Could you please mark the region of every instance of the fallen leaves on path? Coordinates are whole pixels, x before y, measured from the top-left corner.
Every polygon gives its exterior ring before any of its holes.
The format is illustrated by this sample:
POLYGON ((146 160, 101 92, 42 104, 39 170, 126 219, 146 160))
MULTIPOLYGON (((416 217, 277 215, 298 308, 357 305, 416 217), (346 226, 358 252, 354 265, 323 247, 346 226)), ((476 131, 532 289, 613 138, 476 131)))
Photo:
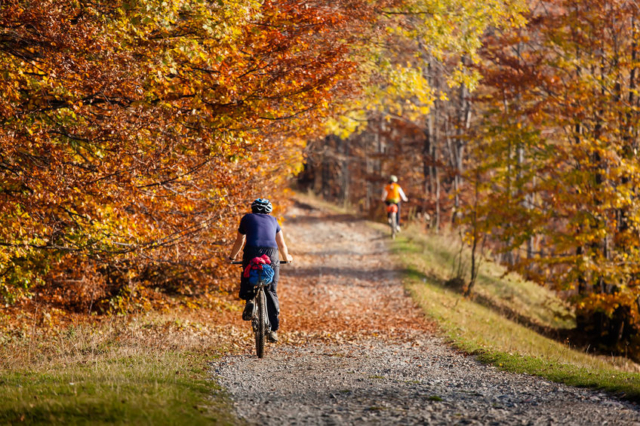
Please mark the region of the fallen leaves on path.
POLYGON ((357 342, 365 338, 376 337, 420 343, 420 335, 434 330, 434 325, 427 320, 402 287, 400 271, 396 270, 387 248, 388 236, 382 235, 362 221, 349 216, 315 208, 298 202, 291 208, 285 227, 285 234, 295 261, 292 265, 282 265, 278 290, 281 306, 283 340, 288 343, 304 343, 319 339, 342 343, 357 342))

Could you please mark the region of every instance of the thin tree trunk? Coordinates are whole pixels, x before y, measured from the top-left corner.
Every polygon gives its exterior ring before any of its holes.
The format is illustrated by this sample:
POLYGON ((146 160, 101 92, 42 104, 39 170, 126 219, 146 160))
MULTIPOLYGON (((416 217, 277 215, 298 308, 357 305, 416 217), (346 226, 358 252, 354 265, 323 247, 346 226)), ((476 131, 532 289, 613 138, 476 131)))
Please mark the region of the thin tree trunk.
MULTIPOLYGON (((454 207, 457 213, 460 208, 460 196, 459 191, 462 184, 462 176, 464 172, 463 163, 466 144, 462 136, 468 131, 471 121, 471 106, 469 96, 469 91, 466 85, 462 84, 459 93, 459 119, 456 146, 456 173, 454 179, 454 187, 455 191, 454 200, 454 207)), ((463 64, 466 64, 466 59, 464 56, 462 59, 463 64)), ((455 224, 456 215, 453 216, 455 224)))
POLYGON ((474 201, 473 220, 473 234, 471 256, 471 274, 470 281, 465 292, 465 296, 470 296, 476 283, 480 265, 479 257, 477 253, 479 235, 478 222, 479 187, 480 173, 477 171, 475 181, 474 201))

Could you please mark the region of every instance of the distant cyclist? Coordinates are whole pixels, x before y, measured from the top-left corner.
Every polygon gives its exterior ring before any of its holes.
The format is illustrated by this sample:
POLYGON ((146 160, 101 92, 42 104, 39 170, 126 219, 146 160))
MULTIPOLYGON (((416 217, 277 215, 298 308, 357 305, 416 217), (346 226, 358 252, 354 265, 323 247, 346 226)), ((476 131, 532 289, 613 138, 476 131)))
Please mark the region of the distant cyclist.
MULTIPOLYGON (((236 240, 232 248, 229 259, 233 261, 244 244, 243 259, 243 270, 247 267, 252 259, 266 254, 270 258, 272 267, 275 273, 272 283, 266 288, 267 307, 271 330, 268 335, 269 341, 277 342, 277 331, 279 327, 279 304, 277 294, 277 285, 279 277, 279 250, 283 258, 290 262, 292 258, 289 254, 284 239, 283 233, 276 219, 269 214, 274 210, 269 200, 260 198, 251 203, 252 213, 246 215, 241 219, 236 240)), ((255 292, 253 287, 243 275, 241 281, 239 297, 247 302, 242 315, 243 320, 247 321, 251 320, 254 307, 255 292)))
MULTIPOLYGON (((382 200, 384 201, 387 206, 389 206, 393 204, 397 205, 397 209, 396 219, 397 229, 400 230, 400 201, 409 202, 404 192, 398 183, 398 179, 395 175, 391 175, 389 179, 389 183, 384 187, 382 200)), ((390 221, 391 213, 388 213, 389 222, 390 221)))

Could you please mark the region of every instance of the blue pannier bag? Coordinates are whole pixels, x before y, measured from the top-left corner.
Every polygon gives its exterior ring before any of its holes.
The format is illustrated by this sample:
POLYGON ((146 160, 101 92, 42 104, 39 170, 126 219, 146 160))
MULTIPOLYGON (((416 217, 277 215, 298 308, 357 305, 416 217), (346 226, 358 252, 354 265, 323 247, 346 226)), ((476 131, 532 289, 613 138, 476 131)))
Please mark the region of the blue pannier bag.
POLYGON ((273 280, 275 272, 271 266, 267 264, 258 264, 256 265, 252 265, 249 274, 248 280, 251 285, 255 286, 259 284, 261 279, 264 284, 270 284, 273 280))

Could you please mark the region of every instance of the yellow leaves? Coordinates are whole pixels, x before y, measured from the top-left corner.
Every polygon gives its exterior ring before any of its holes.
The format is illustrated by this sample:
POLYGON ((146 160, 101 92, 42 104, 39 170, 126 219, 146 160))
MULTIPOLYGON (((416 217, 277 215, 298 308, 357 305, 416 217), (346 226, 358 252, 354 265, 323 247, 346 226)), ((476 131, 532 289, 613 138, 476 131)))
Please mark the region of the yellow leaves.
MULTIPOLYGON (((480 79, 480 73, 469 66, 478 62, 477 52, 481 45, 481 39, 488 27, 500 27, 519 26, 524 24, 523 14, 528 9, 525 1, 461 0, 415 0, 404 3, 388 15, 381 43, 385 48, 369 50, 367 61, 360 68, 370 75, 375 84, 367 84, 365 100, 361 101, 363 110, 388 112, 403 119, 419 124, 429 112, 435 100, 449 101, 445 90, 434 91, 429 82, 430 75, 438 74, 435 69, 452 62, 458 63, 452 72, 446 74, 446 82, 451 88, 462 85, 473 92, 480 79), (413 18, 409 21, 402 13, 406 13, 413 18), (429 65, 434 69, 428 70, 429 65)), ((331 123, 330 128, 338 127, 331 123)), ((349 131, 339 134, 347 135, 349 131)))
POLYGON ((366 100, 366 109, 388 109, 393 113, 411 120, 428 114, 436 95, 430 86, 427 79, 425 70, 420 67, 413 67, 410 63, 403 66, 399 65, 388 68, 385 72, 385 76, 387 84, 383 89, 372 93, 370 97, 366 100))
POLYGON ((365 128, 367 123, 365 110, 357 110, 355 111, 346 111, 336 117, 329 117, 326 121, 326 128, 328 133, 333 134, 345 139, 354 133, 357 133, 365 128))

